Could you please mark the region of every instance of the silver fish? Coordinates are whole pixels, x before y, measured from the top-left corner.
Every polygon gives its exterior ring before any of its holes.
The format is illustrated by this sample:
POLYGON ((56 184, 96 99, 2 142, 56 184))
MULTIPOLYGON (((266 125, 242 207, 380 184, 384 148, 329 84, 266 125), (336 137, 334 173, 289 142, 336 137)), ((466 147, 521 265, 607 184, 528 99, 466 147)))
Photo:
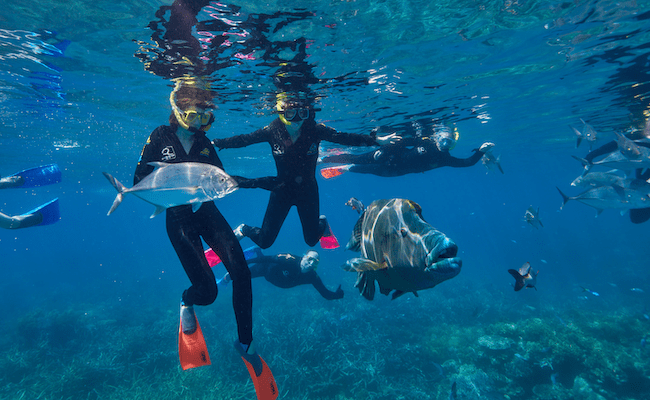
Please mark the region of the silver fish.
POLYGON ((111 175, 105 172, 103 173, 118 192, 113 204, 107 215, 111 214, 121 203, 124 195, 131 193, 157 207, 150 218, 154 217, 166 209, 171 207, 188 204, 192 204, 192 210, 196 211, 205 202, 221 198, 237 190, 237 182, 220 168, 209 164, 192 162, 176 163, 150 162, 156 169, 131 188, 127 188, 111 175))
POLYGON ((583 129, 580 131, 574 127, 570 126, 570 127, 574 132, 577 137, 576 149, 580 146, 582 139, 586 140, 590 142, 590 148, 597 138, 597 133, 595 129, 591 125, 586 123, 583 119, 579 119, 583 124, 583 129))
POLYGON ((541 227, 543 228, 544 227, 539 217, 539 207, 535 210, 531 205, 526 211, 524 217, 525 221, 529 223, 529 224, 537 229, 541 227))
POLYGON ((571 156, 581 162, 585 167, 585 171, 589 172, 593 166, 602 166, 627 171, 631 171, 640 168, 650 168, 650 159, 646 159, 642 158, 638 159, 631 159, 627 157, 618 150, 611 153, 599 161, 591 162, 575 156, 571 156))
POLYGON ((499 171, 503 174, 504 172, 500 164, 500 156, 496 156, 495 158, 494 154, 490 151, 486 151, 481 159, 481 160, 484 166, 490 171, 490 170, 494 170, 494 168, 498 168, 499 171))
POLYGON ((624 186, 625 177, 622 176, 616 173, 616 170, 611 170, 606 172, 589 172, 582 175, 578 177, 572 181, 571 186, 578 187, 593 187, 608 186, 613 185, 624 186))
POLYGON ((631 160, 650 160, 650 148, 638 145, 634 141, 619 133, 616 133, 617 139, 617 143, 619 151, 626 157, 631 160))
POLYGON ((392 297, 394 299, 407 292, 413 292, 417 297, 417 291, 432 288, 443 281, 453 278, 460 272, 462 261, 457 255, 458 248, 452 240, 423 220, 420 205, 410 200, 402 199, 376 200, 368 206, 355 225, 352 236, 345 249, 360 251, 362 258, 355 258, 347 261, 343 268, 348 271, 357 272, 358 276, 355 285, 366 299, 373 300, 375 292, 375 282, 379 283, 380 293, 387 295, 394 290, 392 297))
POLYGON ((605 209, 613 209, 626 210, 650 207, 650 195, 637 190, 618 186, 602 186, 586 190, 577 196, 572 197, 566 196, 558 187, 557 189, 563 198, 562 209, 567 202, 571 200, 575 200, 592 207, 596 208, 598 215, 605 209))

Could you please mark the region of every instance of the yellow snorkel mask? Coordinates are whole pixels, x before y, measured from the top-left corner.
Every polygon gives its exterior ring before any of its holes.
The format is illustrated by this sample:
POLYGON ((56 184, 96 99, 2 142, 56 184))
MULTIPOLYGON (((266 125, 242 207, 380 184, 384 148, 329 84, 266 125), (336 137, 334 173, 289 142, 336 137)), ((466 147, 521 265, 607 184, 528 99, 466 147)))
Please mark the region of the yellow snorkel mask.
POLYGON ((320 109, 313 108, 305 93, 299 92, 291 95, 286 92, 282 92, 276 95, 276 111, 279 115, 280 120, 286 125, 289 126, 294 122, 299 123, 312 117, 312 111, 320 111, 320 109))
POLYGON ((176 96, 179 91, 184 88, 190 88, 202 91, 209 91, 210 84, 200 78, 187 76, 174 79, 175 83, 174 89, 170 95, 170 104, 177 121, 183 128, 191 131, 195 129, 191 126, 197 118, 200 119, 200 126, 199 130, 205 132, 210 128, 215 119, 213 113, 209 111, 200 112, 198 107, 194 106, 190 106, 184 111, 177 105, 176 96))

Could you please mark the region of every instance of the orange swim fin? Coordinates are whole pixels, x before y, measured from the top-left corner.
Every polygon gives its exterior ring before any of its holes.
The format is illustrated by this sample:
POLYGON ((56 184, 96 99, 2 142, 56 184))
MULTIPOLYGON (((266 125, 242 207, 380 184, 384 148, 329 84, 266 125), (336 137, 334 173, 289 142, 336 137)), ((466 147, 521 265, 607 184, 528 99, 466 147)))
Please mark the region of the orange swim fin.
POLYGON ((185 334, 182 330, 182 322, 179 326, 179 356, 182 369, 185 370, 192 368, 209 365, 211 364, 206 344, 197 318, 197 330, 191 334, 185 334))
POLYGON ((340 247, 340 245, 336 237, 328 224, 327 229, 328 227, 328 231, 326 231, 324 235, 320 238, 320 244, 323 249, 335 249, 339 247, 340 247))
POLYGON ((250 354, 245 353, 237 340, 235 346, 246 366, 253 382, 258 400, 275 400, 279 394, 275 380, 271 371, 267 364, 257 352, 250 354))
POLYGON ((346 172, 350 169, 351 165, 343 165, 341 166, 337 166, 324 168, 320 170, 321 175, 326 179, 330 179, 341 175, 346 172))

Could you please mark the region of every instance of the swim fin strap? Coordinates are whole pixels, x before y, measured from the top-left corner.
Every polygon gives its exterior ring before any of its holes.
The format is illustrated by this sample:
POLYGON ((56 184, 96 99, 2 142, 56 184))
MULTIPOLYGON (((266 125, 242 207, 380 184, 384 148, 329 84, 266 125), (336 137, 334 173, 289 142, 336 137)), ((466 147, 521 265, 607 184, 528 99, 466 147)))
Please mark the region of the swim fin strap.
POLYGON ((340 245, 336 237, 328 224, 327 230, 325 233, 320 239, 320 244, 323 249, 335 249, 339 247, 340 247, 340 245))
POLYGON ((49 164, 24 170, 10 176, 19 176, 23 178, 25 183, 19 188, 29 188, 43 186, 61 182, 62 176, 61 172, 57 164, 49 164))
POLYGON ((60 220, 60 215, 58 197, 49 202, 42 205, 22 215, 27 215, 39 213, 43 216, 42 222, 35 226, 49 225, 54 223, 60 220))
MULTIPOLYGON (((244 256, 247 261, 253 261, 259 257, 263 255, 260 248, 256 244, 244 250, 244 256)), ((213 249, 210 248, 204 252, 206 258, 211 268, 221 263, 220 257, 215 253, 213 249)))
POLYGON ((196 331, 191 334, 185 334, 182 330, 182 321, 179 325, 179 341, 178 345, 180 362, 183 370, 202 366, 206 366, 211 364, 210 358, 201 328, 197 319, 196 321, 197 327, 196 331))
MULTIPOLYGON (((275 400, 279 395, 277 386, 271 370, 261 356, 256 352, 252 354, 240 353, 242 358, 248 370, 254 385, 256 394, 258 400, 275 400)), ((238 342, 235 346, 239 346, 238 342)))

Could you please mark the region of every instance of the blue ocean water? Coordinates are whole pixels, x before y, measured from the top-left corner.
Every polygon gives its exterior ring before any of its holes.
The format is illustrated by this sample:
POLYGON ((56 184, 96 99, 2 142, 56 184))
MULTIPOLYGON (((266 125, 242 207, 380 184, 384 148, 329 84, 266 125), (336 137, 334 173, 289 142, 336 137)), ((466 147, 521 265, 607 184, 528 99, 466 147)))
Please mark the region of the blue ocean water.
MULTIPOLYGON (((318 273, 330 290, 341 284, 346 297, 326 302, 310 287, 279 289, 262 280, 254 281, 254 334, 258 348, 274 371, 282 399, 448 399, 453 381, 457 383, 459 399, 489 398, 642 399, 650 395, 650 362, 645 340, 650 328, 646 310, 650 294, 648 223, 636 225, 616 210, 597 211, 573 200, 560 210, 562 199, 555 187, 573 196, 581 192, 569 184, 583 169, 571 156, 585 157, 591 145, 584 141, 578 148, 571 126, 581 129, 583 119, 599 132, 594 148, 616 138, 613 133, 644 128, 649 110, 650 3, 646 1, 363 1, 211 2, 200 11, 192 35, 207 45, 197 59, 207 64, 218 110, 208 138, 221 138, 254 131, 275 118, 273 74, 281 64, 303 54, 300 64, 319 80, 309 88, 318 96, 317 120, 340 131, 366 134, 376 128, 408 133, 428 131, 438 121, 457 126, 461 138, 451 154, 463 158, 486 141, 494 142, 505 174, 486 170, 480 163, 470 168, 445 168, 393 178, 348 173, 330 180, 318 178, 321 209, 343 245, 348 239, 358 215, 344 204, 352 196, 367 204, 379 198, 408 198, 422 205, 424 219, 456 241, 463 264, 461 275, 434 288, 394 300, 379 295, 372 303, 358 296, 354 275, 339 267, 356 254, 342 248, 322 251, 318 273), (537 288, 514 292, 508 271, 527 262, 539 273, 537 288), (539 209, 544 228, 536 229, 524 222, 524 213, 530 205, 539 209)), ((64 174, 62 183, 39 188, 2 190, 0 212, 16 216, 58 196, 62 220, 50 226, 0 232, 0 300, 7 310, 0 317, 0 398, 255 398, 252 383, 230 344, 236 334, 229 289, 221 293, 214 305, 197 309, 214 365, 185 373, 179 369, 176 348, 178 299, 189 283, 165 233, 164 217, 149 218, 153 206, 129 196, 114 214, 106 216, 116 193, 100 172, 104 171, 129 184, 142 147, 151 131, 168 120, 173 77, 162 72, 181 61, 165 57, 163 41, 155 41, 169 16, 170 1, 12 2, 0 10, 0 175, 5 176, 33 166, 57 162, 64 174)), ((231 225, 261 223, 268 199, 266 191, 242 189, 216 203, 231 225)), ((230 174, 257 177, 276 173, 267 144, 221 151, 219 155, 230 174)), ((297 214, 292 210, 269 254, 306 252, 297 214)), ((323 143, 320 152, 343 150, 341 146, 323 143)))

